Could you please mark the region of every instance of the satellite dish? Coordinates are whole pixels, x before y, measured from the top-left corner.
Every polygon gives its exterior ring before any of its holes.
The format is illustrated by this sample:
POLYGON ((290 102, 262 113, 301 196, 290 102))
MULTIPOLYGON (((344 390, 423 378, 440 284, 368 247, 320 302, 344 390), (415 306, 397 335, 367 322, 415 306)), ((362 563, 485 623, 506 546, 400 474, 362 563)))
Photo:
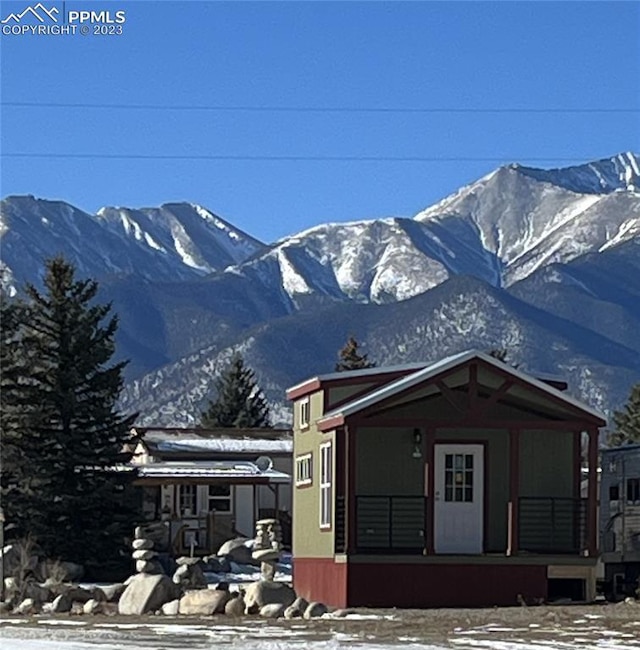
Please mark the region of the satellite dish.
POLYGON ((265 472, 271 470, 273 466, 273 462, 271 458, 267 456, 261 456, 256 459, 255 464, 261 472, 265 472))

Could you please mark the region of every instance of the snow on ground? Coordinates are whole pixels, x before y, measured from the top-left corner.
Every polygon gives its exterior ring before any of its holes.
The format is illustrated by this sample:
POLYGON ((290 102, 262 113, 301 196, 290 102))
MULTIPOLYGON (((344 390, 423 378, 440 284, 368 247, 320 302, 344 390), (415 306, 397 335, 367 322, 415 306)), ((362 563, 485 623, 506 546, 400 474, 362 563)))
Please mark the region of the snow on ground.
MULTIPOLYGON (((446 617, 451 615, 433 611, 424 615, 393 610, 362 610, 345 619, 325 619, 318 621, 281 621, 277 623, 260 619, 226 622, 224 618, 142 618, 129 622, 120 618, 109 619, 84 617, 79 619, 45 617, 33 619, 0 619, 0 647, 4 650, 171 650, 182 648, 193 650, 218 649, 289 650, 467 650, 474 648, 489 650, 628 650, 640 648, 640 623, 633 615, 608 619, 599 614, 577 613, 560 622, 554 613, 538 619, 544 622, 527 622, 526 615, 508 614, 506 620, 513 620, 513 626, 505 622, 447 628, 446 617), (436 622, 445 621, 445 627, 438 633, 436 622)), ((469 610, 457 610, 454 616, 461 621, 468 620, 469 610)), ((485 610, 487 618, 495 615, 491 610, 485 610)))

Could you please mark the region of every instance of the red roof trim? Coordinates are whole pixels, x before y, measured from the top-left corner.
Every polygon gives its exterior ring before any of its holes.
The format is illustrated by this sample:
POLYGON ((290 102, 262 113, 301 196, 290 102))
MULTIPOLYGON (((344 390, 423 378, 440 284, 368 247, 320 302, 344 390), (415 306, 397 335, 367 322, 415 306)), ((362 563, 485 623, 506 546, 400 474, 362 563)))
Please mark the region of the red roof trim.
MULTIPOLYGON (((385 370, 381 368, 376 372, 369 373, 330 379, 313 378, 286 391, 286 395, 289 400, 295 400, 322 389, 331 388, 344 385, 354 385, 372 382, 381 385, 415 372, 419 369, 414 367, 403 370, 396 369, 392 370, 385 370)), ((351 401, 353 396, 340 401, 342 402, 351 401)), ((375 387, 369 387, 369 391, 375 390, 375 387)), ((335 409, 335 404, 330 407, 335 409)))

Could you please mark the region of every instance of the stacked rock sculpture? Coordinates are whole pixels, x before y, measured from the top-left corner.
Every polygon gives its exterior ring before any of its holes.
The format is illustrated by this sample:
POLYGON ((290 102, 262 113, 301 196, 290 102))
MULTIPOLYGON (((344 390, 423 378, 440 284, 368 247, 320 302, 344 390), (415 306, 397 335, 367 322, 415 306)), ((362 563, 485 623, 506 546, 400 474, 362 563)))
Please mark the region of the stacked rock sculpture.
POLYGON ((154 549, 154 540, 144 536, 144 531, 142 527, 136 527, 134 533, 135 538, 132 543, 133 551, 132 555, 135 565, 137 573, 152 574, 164 574, 163 568, 158 560, 158 554, 154 549))
POLYGON ((282 536, 280 524, 278 520, 274 518, 268 518, 256 521, 256 535, 252 555, 253 559, 261 562, 261 571, 262 579, 266 581, 273 581, 275 573, 276 564, 280 557, 282 549, 282 536))

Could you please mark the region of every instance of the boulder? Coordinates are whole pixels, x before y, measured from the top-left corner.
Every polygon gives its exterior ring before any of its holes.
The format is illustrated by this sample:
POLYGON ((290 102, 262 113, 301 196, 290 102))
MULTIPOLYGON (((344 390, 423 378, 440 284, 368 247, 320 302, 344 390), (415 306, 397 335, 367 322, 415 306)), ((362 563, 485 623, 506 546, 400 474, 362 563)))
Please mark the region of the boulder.
POLYGON ((136 569, 137 573, 152 574, 164 574, 164 571, 160 563, 154 559, 149 560, 136 560, 136 569))
POLYGON ((259 611, 260 616, 264 618, 275 619, 283 617, 285 609, 285 605, 276 603, 272 603, 263 606, 259 611))
POLYGON ((246 588, 245 597, 246 606, 245 611, 248 614, 257 614, 266 604, 281 604, 286 608, 292 604, 296 599, 296 595, 292 588, 285 584, 280 582, 276 582, 258 581, 251 584, 246 588))
POLYGON ((226 603, 224 613, 228 616, 235 617, 239 617, 244 616, 245 612, 245 603, 244 599, 242 595, 237 596, 232 598, 226 603))
POLYGON ((73 602, 71 598, 66 594, 60 594, 53 600, 51 608, 51 613, 67 613, 71 611, 73 602))
POLYGON ((176 564, 179 566, 198 566, 202 567, 205 564, 202 558, 197 557, 181 556, 176 559, 176 564))
POLYGON ((72 602, 78 602, 83 604, 96 596, 94 590, 86 589, 76 585, 65 585, 66 589, 62 592, 70 598, 72 602))
POLYGON ((316 602, 311 602, 306 609, 304 613, 303 618, 307 620, 320 617, 328 612, 327 606, 322 603, 316 602))
POLYGON ((112 585, 106 585, 99 588, 104 595, 104 599, 108 602, 117 602, 127 586, 122 583, 117 583, 112 585))
POLYGON ((148 550, 153 549, 154 545, 153 541, 149 539, 143 538, 133 539, 132 545, 133 549, 138 550, 148 550))
POLYGON ((30 580, 24 587, 22 596, 25 598, 34 600, 36 603, 40 604, 52 600, 52 593, 48 588, 30 580))
POLYGON ((25 615, 31 615, 36 614, 39 608, 37 604, 34 600, 30 598, 25 598, 13 611, 14 614, 25 615))
POLYGON ((170 537, 169 522, 152 522, 135 528, 134 535, 136 539, 142 539, 151 541, 153 544, 155 549, 159 551, 165 551, 169 549, 170 543, 170 537))
POLYGON ((280 551, 273 549, 260 549, 252 551, 252 556, 256 561, 263 562, 274 562, 278 560, 280 556, 280 551))
POLYGON ((183 564, 176 570, 172 578, 174 583, 186 589, 207 589, 207 582, 200 566, 196 564, 192 565, 183 564))
POLYGON ((204 560, 204 564, 203 569, 205 572, 222 573, 229 573, 231 570, 231 565, 229 559, 226 557, 221 557, 209 556, 204 560))
POLYGON ((252 550, 246 545, 252 541, 245 538, 236 538, 227 541, 220 547, 217 553, 218 557, 226 557, 230 562, 234 562, 237 564, 250 564, 254 565, 259 564, 252 556, 252 550))
POLYGON ((176 599, 164 604, 161 609, 163 614, 169 616, 177 616, 179 612, 179 599, 176 599))
POLYGON ((188 590, 179 601, 179 614, 196 615, 211 615, 217 613, 224 613, 226 604, 229 600, 229 592, 225 591, 205 589, 207 590, 188 590))
POLYGON ((301 597, 297 597, 291 605, 285 609, 284 616, 287 619, 298 618, 302 618, 309 604, 305 599, 301 597))
POLYGON ((160 609, 166 603, 176 598, 176 587, 168 576, 161 574, 139 574, 133 577, 122 594, 118 603, 118 613, 126 615, 139 615, 160 609))
POLYGON ((95 599, 90 599, 84 604, 83 609, 83 613, 87 615, 91 615, 101 613, 103 610, 103 601, 95 599))
POLYGON ((141 561, 151 560, 157 557, 158 554, 155 551, 146 549, 141 549, 137 550, 133 550, 132 557, 134 560, 141 561))

